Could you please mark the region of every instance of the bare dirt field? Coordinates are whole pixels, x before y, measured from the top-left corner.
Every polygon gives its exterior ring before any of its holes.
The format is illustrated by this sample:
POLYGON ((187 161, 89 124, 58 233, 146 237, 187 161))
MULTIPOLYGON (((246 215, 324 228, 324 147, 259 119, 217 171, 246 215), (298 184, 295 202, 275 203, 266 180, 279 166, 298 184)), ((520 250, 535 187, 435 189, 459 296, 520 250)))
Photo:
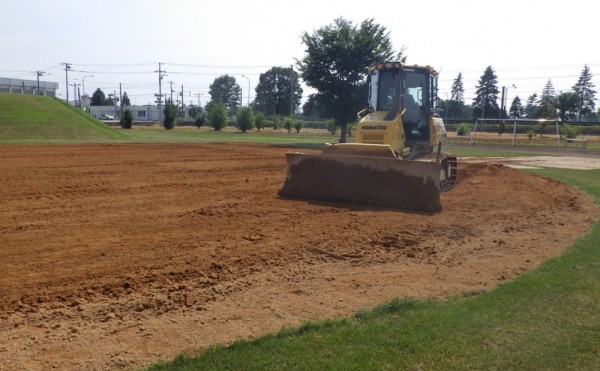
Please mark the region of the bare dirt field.
POLYGON ((592 198, 558 182, 496 164, 459 164, 459 185, 442 196, 443 212, 431 214, 369 208, 278 198, 277 191, 286 176, 285 149, 255 145, 219 144, 135 145, 0 146, 0 369, 109 369, 139 367, 211 345, 259 335, 310 320, 347 315, 397 297, 440 297, 489 289, 536 267, 543 260, 557 255, 590 227, 599 213, 592 198))

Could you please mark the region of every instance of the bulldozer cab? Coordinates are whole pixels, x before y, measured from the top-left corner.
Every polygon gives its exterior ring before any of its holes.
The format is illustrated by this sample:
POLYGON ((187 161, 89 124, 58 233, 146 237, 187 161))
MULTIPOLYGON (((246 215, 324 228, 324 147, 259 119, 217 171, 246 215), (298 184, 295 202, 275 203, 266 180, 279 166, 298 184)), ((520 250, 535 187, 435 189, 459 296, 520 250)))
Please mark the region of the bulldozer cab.
POLYGON ((430 133, 428 127, 428 119, 435 111, 437 87, 437 78, 430 67, 408 67, 398 63, 394 63, 389 66, 385 64, 375 67, 370 73, 368 78, 369 88, 369 108, 375 111, 388 111, 383 120, 388 121, 395 120, 398 114, 402 112, 402 120, 407 145, 429 142, 430 133))

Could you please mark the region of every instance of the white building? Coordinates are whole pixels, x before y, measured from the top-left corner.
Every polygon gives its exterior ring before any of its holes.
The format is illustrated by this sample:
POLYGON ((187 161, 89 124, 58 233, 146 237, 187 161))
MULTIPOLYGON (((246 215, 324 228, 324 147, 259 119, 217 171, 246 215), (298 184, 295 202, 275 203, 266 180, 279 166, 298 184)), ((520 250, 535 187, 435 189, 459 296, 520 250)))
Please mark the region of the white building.
MULTIPOLYGON (((122 110, 128 109, 132 112, 133 120, 140 122, 144 121, 153 122, 159 121, 159 110, 157 105, 134 105, 132 106, 124 106, 122 110)), ((91 116, 98 118, 103 114, 112 116, 118 119, 119 115, 119 105, 115 106, 89 106, 89 112, 91 116)), ((185 108, 185 120, 190 119, 187 107, 185 108)))
POLYGON ((38 84, 37 80, 28 80, 5 78, 0 77, 0 92, 20 94, 43 95, 55 97, 59 86, 57 82, 39 81, 39 91, 38 88, 38 84))

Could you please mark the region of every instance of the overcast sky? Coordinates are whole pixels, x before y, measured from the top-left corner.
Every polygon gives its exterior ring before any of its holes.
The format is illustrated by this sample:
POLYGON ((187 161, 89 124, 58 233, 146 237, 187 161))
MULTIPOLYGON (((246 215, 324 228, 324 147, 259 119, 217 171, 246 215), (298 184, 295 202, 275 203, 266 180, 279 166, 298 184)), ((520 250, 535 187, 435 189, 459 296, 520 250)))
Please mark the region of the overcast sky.
POLYGON ((500 87, 509 86, 509 102, 517 94, 524 100, 533 93, 539 93, 550 78, 557 92, 567 90, 575 84, 585 64, 591 68, 597 90, 600 84, 599 14, 592 0, 521 0, 483 1, 455 0, 403 1, 314 0, 294 1, 257 0, 253 1, 131 0, 93 2, 64 0, 0 0, 0 45, 0 77, 36 80, 36 70, 47 72, 41 79, 58 82, 60 86, 59 97, 65 98, 65 76, 63 63, 73 64, 68 83, 81 83, 85 75, 85 89, 89 94, 99 87, 107 94, 119 90, 120 82, 134 104, 147 104, 154 101, 153 95, 158 92, 158 63, 163 62, 168 75, 163 79, 163 93, 169 91, 171 81, 178 92, 183 84, 185 103, 196 102, 199 94, 203 105, 207 100, 209 84, 222 73, 234 76, 243 90, 244 105, 248 98, 248 79, 253 100, 259 75, 274 66, 289 66, 305 55, 300 35, 332 23, 339 16, 357 23, 369 18, 388 29, 395 49, 406 47, 407 63, 429 65, 440 71, 440 98, 444 99, 459 72, 463 73, 467 104, 471 103, 477 82, 487 66, 495 68, 500 87))

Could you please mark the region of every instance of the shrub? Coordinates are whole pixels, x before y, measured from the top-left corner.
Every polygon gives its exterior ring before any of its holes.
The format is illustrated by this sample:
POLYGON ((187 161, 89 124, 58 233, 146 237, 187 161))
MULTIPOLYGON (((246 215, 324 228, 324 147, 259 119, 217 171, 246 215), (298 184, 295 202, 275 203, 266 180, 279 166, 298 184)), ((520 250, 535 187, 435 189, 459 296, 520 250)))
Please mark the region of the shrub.
POLYGON ((238 110, 236 122, 238 128, 244 133, 249 130, 253 128, 254 124, 254 115, 253 111, 251 107, 245 107, 238 110))
POLYGON ((565 135, 567 139, 569 139, 576 138, 579 134, 580 132, 580 128, 571 125, 564 123, 566 124, 562 124, 561 129, 561 133, 565 135))
POLYGON ((254 125, 258 131, 263 128, 265 127, 265 117, 263 113, 261 112, 260 112, 255 115, 254 125))
POLYGON ((328 121, 327 119, 327 129, 332 135, 336 135, 337 131, 337 125, 336 125, 334 120, 333 119, 329 119, 328 121))
POLYGON ((219 131, 225 127, 228 121, 227 116, 227 109, 225 105, 221 103, 216 104, 212 105, 208 117, 209 124, 215 131, 219 131))
POLYGON ((283 126, 288 132, 289 135, 294 124, 291 118, 286 118, 284 121, 283 126))
POLYGON ((279 116, 274 116, 272 120, 272 124, 273 130, 278 130, 280 128, 281 124, 279 116))
POLYGON ((167 99, 163 110, 164 114, 163 125, 166 130, 170 130, 174 128, 175 124, 175 120, 177 116, 178 112, 178 110, 177 106, 171 99, 167 99))
POLYGON ((546 121, 542 121, 538 123, 538 127, 540 131, 540 137, 543 137, 544 129, 546 128, 547 124, 547 122, 546 121))
POLYGON ((531 141, 534 135, 534 131, 533 129, 529 129, 531 130, 527 131, 527 136, 530 141, 531 141))
POLYGON ((469 135, 472 129, 470 124, 466 123, 462 123, 456 127, 456 135, 463 136, 469 135))
POLYGON ((299 120, 295 120, 293 124, 293 128, 295 129, 298 134, 303 127, 303 122, 299 120))
POLYGON ((196 125, 199 130, 201 128, 199 127, 206 125, 208 119, 207 116, 208 115, 204 112, 200 112, 196 117, 194 121, 195 127, 196 125))
POLYGON ((348 123, 346 127, 347 133, 347 135, 351 137, 352 136, 352 132, 356 129, 356 123, 348 123))
POLYGON ((133 119, 132 111, 128 109, 127 109, 123 112, 123 116, 120 121, 120 124, 123 129, 132 129, 133 119))

